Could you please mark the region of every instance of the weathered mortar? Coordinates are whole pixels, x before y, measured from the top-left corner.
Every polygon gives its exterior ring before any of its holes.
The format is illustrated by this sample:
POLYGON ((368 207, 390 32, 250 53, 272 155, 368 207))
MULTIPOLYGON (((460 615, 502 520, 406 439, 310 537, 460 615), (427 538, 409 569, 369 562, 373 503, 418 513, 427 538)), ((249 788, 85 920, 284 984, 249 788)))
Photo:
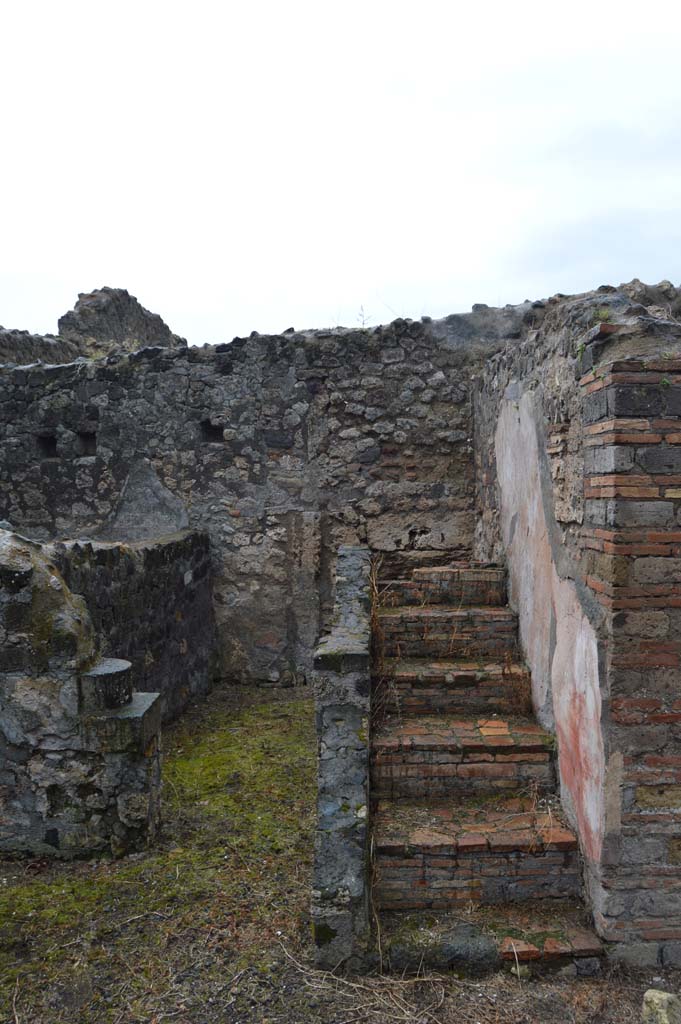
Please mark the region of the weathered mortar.
POLYGON ((120 541, 140 540, 189 525, 209 533, 215 581, 214 594, 222 668, 225 676, 289 684, 309 673, 320 626, 329 613, 334 554, 341 543, 366 543, 376 551, 436 548, 464 557, 470 554, 475 518, 471 438, 470 377, 485 355, 519 333, 525 307, 491 310, 480 306, 470 315, 420 323, 399 320, 388 327, 351 331, 341 329, 236 339, 232 344, 200 349, 146 349, 131 355, 65 365, 6 368, 0 374, 0 516, 38 539, 105 536, 120 541), (147 512, 154 499, 163 515, 147 512), (140 472, 146 466, 156 485, 140 472), (141 502, 146 515, 133 514, 141 502))

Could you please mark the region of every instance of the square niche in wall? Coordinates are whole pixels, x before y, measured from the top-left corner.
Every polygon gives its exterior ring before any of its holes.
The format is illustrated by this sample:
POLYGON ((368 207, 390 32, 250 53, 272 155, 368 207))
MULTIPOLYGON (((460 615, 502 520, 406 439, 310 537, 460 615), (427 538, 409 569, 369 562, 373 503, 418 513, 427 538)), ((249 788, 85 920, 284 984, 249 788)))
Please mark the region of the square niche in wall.
POLYGON ((78 454, 81 456, 92 456, 96 455, 97 449, 97 436, 95 432, 89 431, 77 431, 77 442, 78 454))
POLYGON ((223 436, 224 426, 221 424, 214 424, 209 419, 201 421, 201 438, 204 443, 224 443, 224 434, 223 436))
POLYGON ((55 434, 47 433, 37 435, 36 439, 39 455, 44 459, 55 459, 58 457, 57 446, 57 439, 55 434))

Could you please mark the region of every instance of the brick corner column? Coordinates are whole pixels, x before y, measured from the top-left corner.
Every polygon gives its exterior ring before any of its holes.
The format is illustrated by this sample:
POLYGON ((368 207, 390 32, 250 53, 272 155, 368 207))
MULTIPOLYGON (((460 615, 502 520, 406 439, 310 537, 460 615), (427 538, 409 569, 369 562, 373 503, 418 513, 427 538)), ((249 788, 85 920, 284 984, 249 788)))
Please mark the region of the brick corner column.
POLYGON ((585 460, 585 520, 583 534, 585 580, 606 612, 602 633, 606 651, 603 730, 610 770, 605 793, 605 838, 601 863, 592 868, 597 873, 595 919, 600 935, 616 944, 616 954, 637 965, 681 964, 681 358, 649 356, 602 363, 582 377, 585 460))

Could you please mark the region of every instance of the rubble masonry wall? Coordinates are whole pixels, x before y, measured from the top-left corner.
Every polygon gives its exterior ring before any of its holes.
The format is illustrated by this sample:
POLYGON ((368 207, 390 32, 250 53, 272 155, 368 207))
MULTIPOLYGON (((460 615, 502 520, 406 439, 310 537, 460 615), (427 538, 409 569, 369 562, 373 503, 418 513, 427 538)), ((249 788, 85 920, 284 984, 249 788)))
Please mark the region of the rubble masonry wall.
POLYGON ((101 654, 124 658, 130 661, 133 688, 138 691, 160 693, 164 721, 173 718, 191 701, 208 692, 214 670, 215 622, 213 609, 209 541, 206 534, 187 531, 150 541, 125 543, 75 541, 51 545, 52 555, 70 589, 85 598, 92 620, 101 654))
POLYGON ((311 672, 314 647, 332 606, 335 553, 341 544, 367 543, 375 552, 427 547, 470 558, 475 522, 470 378, 485 356, 518 333, 525 309, 489 310, 484 307, 469 315, 419 323, 403 321, 370 330, 291 333, 276 337, 254 336, 215 348, 153 349, 57 366, 7 367, 0 369, 0 514, 19 531, 41 540, 91 538, 131 543, 189 526, 209 534, 221 671, 224 677, 291 685, 311 672))

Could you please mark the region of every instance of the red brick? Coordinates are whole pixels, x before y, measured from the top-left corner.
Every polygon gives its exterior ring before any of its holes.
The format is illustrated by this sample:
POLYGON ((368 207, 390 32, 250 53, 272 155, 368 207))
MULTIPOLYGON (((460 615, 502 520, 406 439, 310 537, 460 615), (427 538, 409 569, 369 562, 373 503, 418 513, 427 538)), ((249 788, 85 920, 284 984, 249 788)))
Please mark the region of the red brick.
POLYGON ((524 851, 531 850, 541 851, 541 843, 535 833, 528 829, 513 831, 510 829, 494 833, 489 834, 488 838, 490 849, 493 853, 509 852, 520 850, 524 851))
POLYGON ((602 942, 592 933, 585 929, 570 928, 567 932, 567 936, 573 950, 574 956, 598 956, 602 954, 603 950, 602 942))
POLYGON ((537 947, 520 939, 509 937, 505 937, 500 946, 500 954, 503 960, 524 962, 539 959, 541 958, 541 952, 537 947))
POLYGON ((544 943, 543 950, 543 958, 549 960, 559 959, 559 958, 572 955, 573 951, 572 946, 567 942, 551 938, 547 938, 544 943))
POLYGON ((658 698, 615 698, 612 702, 612 708, 622 708, 648 711, 659 710, 662 706, 662 701, 658 698))
POLYGON ((618 429, 623 430, 623 429, 649 431, 651 424, 648 419, 638 418, 616 418, 585 426, 584 431, 587 435, 592 435, 618 429))
POLYGON ((470 833, 461 836, 458 840, 458 848, 460 853, 470 853, 486 851, 488 848, 488 843, 486 837, 481 834, 470 833))

